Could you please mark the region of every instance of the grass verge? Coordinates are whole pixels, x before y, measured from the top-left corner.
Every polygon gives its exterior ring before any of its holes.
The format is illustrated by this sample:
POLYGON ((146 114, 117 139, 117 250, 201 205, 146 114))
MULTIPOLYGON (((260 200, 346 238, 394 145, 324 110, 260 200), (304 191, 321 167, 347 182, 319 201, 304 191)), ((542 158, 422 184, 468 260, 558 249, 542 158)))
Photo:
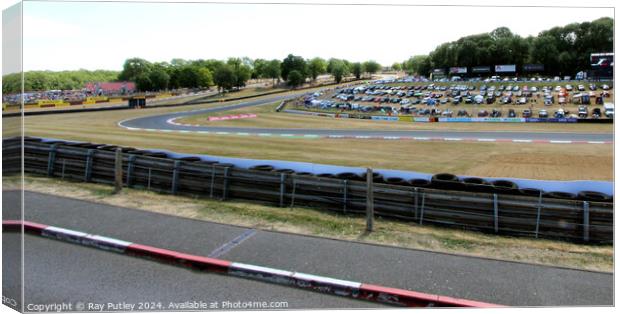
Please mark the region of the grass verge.
MULTIPOLYGON (((125 189, 119 194, 112 194, 113 187, 99 184, 69 182, 52 178, 25 176, 25 190, 79 199, 112 205, 134 208, 176 216, 267 230, 287 232, 344 240, 409 248, 539 264, 609 272, 613 271, 613 246, 583 245, 557 241, 489 235, 475 232, 429 226, 421 226, 414 223, 402 222, 378 218, 375 222, 375 231, 369 235, 365 233, 365 218, 357 215, 342 215, 302 207, 288 208, 281 208, 252 203, 232 201, 223 202, 202 198, 166 195, 138 189, 125 189)), ((9 176, 3 178, 3 189, 19 188, 19 176, 9 176)))

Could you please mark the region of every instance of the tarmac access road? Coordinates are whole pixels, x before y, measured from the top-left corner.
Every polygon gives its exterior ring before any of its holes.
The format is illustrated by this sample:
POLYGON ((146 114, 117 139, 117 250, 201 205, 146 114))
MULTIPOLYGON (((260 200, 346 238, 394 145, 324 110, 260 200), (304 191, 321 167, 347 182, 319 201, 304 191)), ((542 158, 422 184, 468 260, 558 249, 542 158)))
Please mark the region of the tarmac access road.
MULTIPOLYGON (((259 230, 182 218, 145 211, 107 205, 25 191, 25 220, 193 254, 213 257, 238 262, 429 293, 512 306, 546 306, 613 305, 613 274, 503 261, 335 240, 259 230)), ((29 302, 77 299, 71 296, 100 298, 96 300, 139 300, 148 295, 171 299, 212 296, 216 300, 245 299, 275 300, 276 296, 285 296, 291 308, 322 308, 373 307, 377 305, 278 286, 209 274, 195 273, 174 267, 26 235, 26 295, 32 297, 29 302)), ((3 219, 19 219, 19 192, 3 191, 3 219)), ((11 275, 4 272, 5 287, 11 275)), ((6 233, 3 241, 16 240, 6 233)))

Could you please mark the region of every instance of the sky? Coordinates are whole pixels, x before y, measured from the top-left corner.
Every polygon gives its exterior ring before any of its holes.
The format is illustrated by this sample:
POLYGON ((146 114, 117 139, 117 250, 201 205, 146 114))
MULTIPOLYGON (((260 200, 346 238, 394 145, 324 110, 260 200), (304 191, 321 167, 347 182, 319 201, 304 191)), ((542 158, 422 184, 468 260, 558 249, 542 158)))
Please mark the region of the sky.
MULTIPOLYGON (((24 2, 23 70, 51 70, 98 69, 121 70, 125 58, 140 57, 152 61, 169 61, 173 58, 196 59, 224 59, 232 56, 271 59, 282 59, 291 53, 305 57, 342 58, 352 61, 375 60, 385 65, 403 61, 412 55, 427 54, 441 43, 455 40, 463 36, 487 32, 501 26, 509 27, 513 32, 522 36, 535 35, 544 29, 576 22, 590 21, 605 16, 613 17, 613 8, 470 7, 420 6, 400 6, 286 5, 178 3, 161 3, 33 2, 24 2)), ((3 66, 3 74, 16 71, 3 66)), ((400 1, 415 4, 421 1, 400 1)))

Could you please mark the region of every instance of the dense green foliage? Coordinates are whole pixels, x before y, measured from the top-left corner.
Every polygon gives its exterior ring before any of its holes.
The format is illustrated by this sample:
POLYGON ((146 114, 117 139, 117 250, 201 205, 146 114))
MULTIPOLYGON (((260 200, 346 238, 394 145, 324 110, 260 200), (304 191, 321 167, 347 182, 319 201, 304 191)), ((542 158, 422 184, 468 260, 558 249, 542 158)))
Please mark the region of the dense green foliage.
MULTIPOLYGON (((207 88, 214 86, 223 91, 244 87, 249 79, 269 78, 273 80, 274 84, 282 78, 291 86, 300 86, 309 78, 315 80, 320 74, 331 73, 339 83, 345 75, 352 73, 359 79, 364 72, 375 73, 382 67, 374 61, 362 63, 351 63, 346 60, 331 58, 329 62, 321 58, 306 59, 290 54, 283 60, 273 60, 241 58, 230 58, 225 61, 211 59, 205 60, 201 59, 195 60, 173 59, 169 62, 153 62, 140 58, 131 58, 124 61, 122 72, 101 70, 93 71, 86 70, 57 72, 45 71, 33 71, 25 73, 25 91, 34 91, 58 89, 64 90, 81 89, 88 82, 131 81, 136 83, 136 88, 140 91, 157 91, 182 88, 207 88), (288 77, 292 71, 296 71, 295 77, 291 81, 288 77)), ((21 78, 20 73, 3 76, 3 94, 20 92, 21 78)))
MULTIPOLYGON (((24 72, 24 88, 28 91, 48 90, 61 89, 78 89, 83 88, 85 83, 92 82, 101 82, 117 80, 119 73, 118 71, 97 70, 93 71, 83 70, 75 71, 63 71, 59 72, 45 71, 32 71, 24 72)), ((18 93, 21 89, 21 73, 14 73, 3 76, 2 88, 3 94, 18 93)))
POLYGON ((523 64, 534 63, 544 64, 546 70, 541 74, 564 75, 572 75, 581 70, 586 70, 590 68, 589 60, 590 54, 596 52, 613 52, 613 18, 601 18, 590 22, 574 23, 561 27, 555 27, 541 32, 536 36, 522 37, 513 33, 506 27, 497 28, 491 32, 463 37, 454 42, 444 43, 440 45, 427 56, 414 56, 402 63, 403 68, 408 72, 426 75, 434 68, 489 66, 504 64, 517 64, 517 69, 521 69, 523 64))

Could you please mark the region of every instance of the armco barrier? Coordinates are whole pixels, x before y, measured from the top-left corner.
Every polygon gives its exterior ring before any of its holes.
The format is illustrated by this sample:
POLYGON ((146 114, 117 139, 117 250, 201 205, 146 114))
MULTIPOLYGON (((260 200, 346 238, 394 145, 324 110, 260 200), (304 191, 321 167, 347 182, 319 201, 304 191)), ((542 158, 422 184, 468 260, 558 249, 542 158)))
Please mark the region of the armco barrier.
MULTIPOLYGON (((428 187, 415 186, 413 181, 385 170, 383 173, 374 173, 374 206, 376 215, 411 221, 421 224, 430 224, 483 231, 488 233, 560 239, 580 242, 613 243, 613 203, 596 201, 556 199, 557 195, 540 194, 523 196, 517 188, 507 189, 496 181, 490 193, 467 191, 468 186, 457 177, 450 175, 437 176, 428 187), (385 184, 385 178, 404 178, 404 180, 389 179, 395 184, 385 184)), ((208 197, 224 200, 239 199, 263 202, 280 206, 308 206, 344 213, 366 213, 367 186, 365 180, 339 179, 337 174, 342 172, 340 167, 325 168, 316 175, 303 174, 292 167, 278 167, 265 163, 277 171, 264 171, 241 168, 223 160, 193 159, 167 153, 123 148, 123 183, 129 187, 139 187, 166 193, 208 197)), ((60 141, 40 142, 40 139, 26 139, 24 147, 24 172, 81 181, 110 184, 114 182, 115 146, 86 143, 68 143, 60 141)), ((3 145, 3 171, 7 175, 20 169, 20 143, 4 140, 3 145)))
POLYGON ((12 232, 20 232, 22 228, 29 234, 126 255, 153 260, 198 271, 213 272, 221 274, 260 281, 356 299, 399 306, 414 307, 462 307, 493 308, 504 307, 501 305, 455 298, 375 285, 332 278, 310 274, 289 271, 254 265, 239 263, 213 258, 189 254, 125 241, 108 237, 26 221, 12 220, 3 220, 3 231, 12 232))

